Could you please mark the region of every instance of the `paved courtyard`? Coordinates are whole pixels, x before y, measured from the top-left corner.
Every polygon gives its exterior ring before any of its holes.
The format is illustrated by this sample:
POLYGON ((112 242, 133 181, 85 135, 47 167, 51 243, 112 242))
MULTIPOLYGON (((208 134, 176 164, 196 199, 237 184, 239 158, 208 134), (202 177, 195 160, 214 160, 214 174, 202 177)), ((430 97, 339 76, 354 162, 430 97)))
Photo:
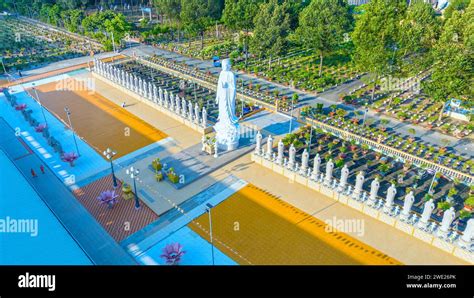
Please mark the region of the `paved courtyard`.
MULTIPOLYGON (((354 265, 358 264, 383 265, 395 265, 401 263, 374 248, 340 232, 327 232, 325 223, 269 193, 262 190, 252 185, 248 185, 214 208, 212 210, 213 235, 240 253, 243 257, 234 259, 240 264, 269 265, 288 265, 305 264, 328 265, 354 265)), ((206 213, 188 226, 197 233, 209 240, 209 235, 195 226, 200 224, 205 230, 209 230, 209 221, 206 213)), ((215 245, 229 255, 234 255, 216 241, 215 245)))

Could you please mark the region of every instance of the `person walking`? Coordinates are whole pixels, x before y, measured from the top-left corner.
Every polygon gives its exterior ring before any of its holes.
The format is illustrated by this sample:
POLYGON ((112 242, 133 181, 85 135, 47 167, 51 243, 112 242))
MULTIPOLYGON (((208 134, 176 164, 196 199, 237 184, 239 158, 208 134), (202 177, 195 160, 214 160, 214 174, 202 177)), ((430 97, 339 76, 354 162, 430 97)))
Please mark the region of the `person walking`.
POLYGON ((125 108, 126 104, 126 102, 124 102, 121 104, 122 108, 125 108))
POLYGON ((37 176, 34 170, 32 169, 31 168, 31 173, 33 178, 36 178, 37 176))
POLYGON ((41 164, 40 169, 43 175, 44 173, 45 175, 45 170, 43 164, 42 166, 41 164))

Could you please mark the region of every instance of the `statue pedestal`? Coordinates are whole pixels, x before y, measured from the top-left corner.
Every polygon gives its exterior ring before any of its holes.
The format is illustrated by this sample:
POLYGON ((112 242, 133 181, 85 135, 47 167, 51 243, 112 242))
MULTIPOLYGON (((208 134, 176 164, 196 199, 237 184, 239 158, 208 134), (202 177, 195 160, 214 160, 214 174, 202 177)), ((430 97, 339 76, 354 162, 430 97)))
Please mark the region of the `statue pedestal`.
POLYGON ((224 151, 229 151, 237 149, 239 145, 239 141, 240 137, 239 132, 239 124, 225 123, 218 121, 214 127, 216 134, 216 139, 217 145, 219 150, 224 151))

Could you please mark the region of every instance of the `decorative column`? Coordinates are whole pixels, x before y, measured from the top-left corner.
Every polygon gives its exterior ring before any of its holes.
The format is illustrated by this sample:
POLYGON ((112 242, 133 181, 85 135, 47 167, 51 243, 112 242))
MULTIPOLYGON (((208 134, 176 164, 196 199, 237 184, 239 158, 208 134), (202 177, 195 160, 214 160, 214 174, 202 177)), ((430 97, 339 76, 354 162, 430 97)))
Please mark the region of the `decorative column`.
POLYGON ((187 113, 186 110, 187 112, 187 103, 185 99, 184 100, 184 96, 181 100, 181 115, 184 117, 186 117, 187 113))
POLYGON ((411 191, 405 196, 404 201, 403 209, 401 213, 400 218, 404 221, 408 220, 411 210, 412 206, 414 202, 414 196, 413 191, 411 191))
POLYGON ((200 121, 200 111, 198 103, 196 102, 194 106, 194 122, 199 125, 200 121))
POLYGON ((259 130, 256 135, 256 137, 255 142, 256 140, 255 154, 260 155, 261 153, 262 148, 261 147, 262 139, 263 137, 259 130))
POLYGON ((324 181, 324 185, 329 186, 331 185, 332 177, 332 173, 334 168, 334 164, 331 158, 327 163, 326 166, 326 171, 324 181))
POLYGON ((158 89, 158 94, 159 104, 162 106, 164 106, 164 97, 163 90, 160 86, 158 89))
POLYGON ((207 112, 205 107, 203 107, 202 112, 202 127, 205 129, 207 126, 207 112))
POLYGON ((314 159, 313 164, 313 168, 312 172, 311 177, 312 180, 317 181, 319 177, 320 172, 320 168, 321 160, 319 154, 317 154, 314 159))
POLYGON ((340 182, 338 188, 337 187, 338 192, 342 192, 345 190, 349 173, 349 169, 346 164, 344 166, 341 171, 341 175, 340 182))
POLYGON ((169 108, 169 95, 167 89, 165 89, 164 92, 164 107, 169 108))
POLYGON ((444 237, 448 235, 450 227, 456 216, 456 212, 454 208, 455 207, 450 207, 449 209, 444 212, 443 218, 441 224, 441 226, 437 234, 438 237, 444 237))
POLYGON ((372 181, 371 186, 370 194, 369 199, 369 203, 368 201, 369 206, 373 206, 375 203, 377 198, 378 192, 380 185, 380 184, 377 177, 372 181))
MULTIPOLYGON (((357 200, 359 199, 363 188, 363 184, 365 180, 364 174, 361 170, 356 177, 356 181, 354 190, 352 195, 352 199, 353 198, 357 200)), ((372 191, 371 189, 371 193, 372 195, 372 191)), ((378 188, 377 189, 378 191, 378 188)))
POLYGON ((153 89, 152 82, 148 82, 148 98, 153 101, 154 99, 153 93, 153 89))
POLYGON ((267 144, 266 157, 269 161, 270 160, 272 159, 273 151, 273 139, 271 135, 270 134, 267 140, 267 144))
POLYGON ((420 220, 417 226, 417 227, 421 229, 425 229, 427 226, 432 213, 435 208, 435 203, 434 205, 433 199, 428 200, 430 201, 425 202, 423 212, 420 220))
POLYGON ((396 188, 394 184, 391 184, 387 191, 387 194, 383 210, 386 213, 390 213, 392 212, 393 204, 394 199, 397 192, 396 188))
POLYGON ((126 88, 130 90, 132 89, 132 77, 130 73, 126 73, 126 79, 127 83, 126 84, 126 88))
POLYGON ((181 101, 178 95, 176 95, 175 98, 175 112, 179 115, 181 111, 181 101))
POLYGON ((136 75, 133 75, 134 79, 133 80, 133 90, 136 94, 138 91, 138 79, 136 75))
POLYGON ((191 121, 192 123, 193 119, 193 105, 191 101, 189 99, 188 102, 188 117, 189 121, 191 121))
POLYGON ((278 148, 277 163, 278 165, 282 165, 283 164, 284 148, 284 144, 281 139, 280 139, 278 143, 278 148))
POLYGON ((158 103, 158 95, 157 86, 153 84, 153 101, 156 103, 158 103))
POLYGON ((295 164, 296 150, 293 144, 292 143, 289 149, 289 155, 288 168, 292 170, 294 169, 295 164))
POLYGON ((460 247, 470 250, 473 244, 474 240, 474 218, 473 220, 472 218, 468 220, 467 224, 460 241, 459 244, 460 247))
POLYGON ((306 148, 305 148, 302 155, 302 163, 300 169, 300 173, 304 175, 306 175, 307 170, 309 161, 309 154, 306 148))
POLYGON ((170 111, 174 111, 175 109, 175 104, 174 95, 172 91, 170 91, 169 96, 169 109, 170 111))

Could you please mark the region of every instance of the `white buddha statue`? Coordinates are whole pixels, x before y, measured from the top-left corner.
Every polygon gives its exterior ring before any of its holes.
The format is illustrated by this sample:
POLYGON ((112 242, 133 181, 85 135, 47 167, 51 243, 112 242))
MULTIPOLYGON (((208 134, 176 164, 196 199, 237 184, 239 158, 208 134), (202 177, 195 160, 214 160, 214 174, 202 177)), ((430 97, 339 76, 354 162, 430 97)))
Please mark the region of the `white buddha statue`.
POLYGON ((236 79, 234 73, 231 72, 231 66, 229 58, 222 61, 222 70, 219 76, 217 91, 216 102, 218 105, 219 114, 217 123, 215 124, 214 129, 216 132, 216 141, 219 149, 226 151, 232 150, 237 148, 239 143, 239 128, 238 119, 235 115, 236 97, 236 79))

